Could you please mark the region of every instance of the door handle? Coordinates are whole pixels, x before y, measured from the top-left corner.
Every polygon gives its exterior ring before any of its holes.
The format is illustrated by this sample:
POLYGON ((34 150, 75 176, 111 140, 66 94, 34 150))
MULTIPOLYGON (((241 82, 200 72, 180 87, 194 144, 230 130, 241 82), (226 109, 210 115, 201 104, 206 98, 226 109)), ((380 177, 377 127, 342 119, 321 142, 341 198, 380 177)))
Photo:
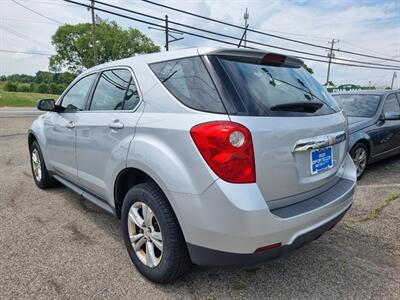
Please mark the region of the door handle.
POLYGON ((113 122, 109 124, 109 128, 112 129, 122 129, 124 127, 124 123, 123 123, 118 120, 117 120, 113 121, 113 122))
POLYGON ((72 121, 71 121, 65 125, 66 128, 71 129, 75 128, 75 123, 72 121))

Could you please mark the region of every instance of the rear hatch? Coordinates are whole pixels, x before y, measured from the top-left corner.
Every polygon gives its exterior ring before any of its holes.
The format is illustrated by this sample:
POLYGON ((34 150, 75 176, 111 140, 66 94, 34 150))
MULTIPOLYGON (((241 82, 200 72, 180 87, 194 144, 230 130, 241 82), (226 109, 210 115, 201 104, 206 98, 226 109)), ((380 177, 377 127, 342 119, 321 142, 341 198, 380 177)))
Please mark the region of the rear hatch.
POLYGON ((280 55, 253 51, 229 51, 208 57, 218 75, 218 84, 226 91, 221 94, 229 95, 229 99, 228 107, 231 120, 247 127, 252 135, 256 169, 256 182, 271 209, 286 206, 309 198, 326 190, 335 184, 340 179, 336 176, 347 153, 347 127, 345 118, 334 100, 316 80, 302 67, 303 63, 297 59, 280 55))
POLYGON ((345 122, 342 114, 338 113, 333 115, 303 118, 287 118, 283 117, 265 118, 232 116, 231 120, 244 125, 251 131, 253 142, 256 170, 256 181, 265 199, 272 209, 295 203, 309 198, 326 190, 336 183, 338 179, 336 175, 346 153, 346 146, 345 141, 329 145, 329 140, 340 139, 345 129, 345 122), (328 149, 330 146, 332 154, 332 167, 329 166, 317 173, 313 172, 311 151, 321 149, 328 149), (299 145, 304 145, 307 138, 309 147, 305 146, 303 150, 299 145), (311 146, 315 140, 317 146, 311 146))

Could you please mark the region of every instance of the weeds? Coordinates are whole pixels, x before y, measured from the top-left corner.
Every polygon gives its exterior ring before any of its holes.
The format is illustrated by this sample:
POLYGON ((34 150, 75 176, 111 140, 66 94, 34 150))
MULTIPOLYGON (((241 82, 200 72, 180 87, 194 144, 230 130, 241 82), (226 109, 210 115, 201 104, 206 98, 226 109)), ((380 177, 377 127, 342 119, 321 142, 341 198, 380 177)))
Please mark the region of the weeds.
POLYGON ((385 208, 391 204, 393 202, 400 199, 400 193, 394 193, 392 194, 391 194, 385 199, 383 204, 380 206, 376 208, 371 212, 355 220, 355 222, 363 222, 372 220, 378 218, 385 208))

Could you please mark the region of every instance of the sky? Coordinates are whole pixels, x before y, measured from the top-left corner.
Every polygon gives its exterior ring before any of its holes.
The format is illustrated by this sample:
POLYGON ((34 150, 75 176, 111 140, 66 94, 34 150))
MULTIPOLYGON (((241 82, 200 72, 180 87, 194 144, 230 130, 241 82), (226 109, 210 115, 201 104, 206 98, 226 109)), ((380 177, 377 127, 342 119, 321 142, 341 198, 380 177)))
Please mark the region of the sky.
MULTIPOLYGON (((257 29, 273 34, 325 46, 334 38, 340 41, 334 46, 340 49, 393 59, 400 60, 400 0, 252 0, 169 0, 161 1, 153 0, 163 4, 238 25, 244 25, 243 13, 248 7, 250 28, 257 29)), ((33 74, 40 70, 48 70, 48 56, 5 52, 5 50, 54 54, 55 50, 51 43, 51 37, 62 23, 75 24, 91 21, 91 14, 86 8, 59 0, 0 0, 0 74, 8 75, 18 73, 33 74), (53 20, 47 19, 17 4, 20 3, 53 20)), ((103 1, 160 17, 168 15, 170 20, 187 24, 196 27, 219 32, 240 37, 243 32, 237 29, 179 13, 138 0, 103 0, 103 1)), ((336 65, 332 65, 330 80, 337 84, 351 83, 365 85, 371 84, 380 87, 390 86, 394 71, 360 68, 336 65)), ((99 18, 116 21, 122 28, 136 27, 150 37, 157 45, 164 46, 164 32, 148 29, 148 25, 97 11, 99 18)), ((303 45, 249 32, 247 38, 271 45, 326 55, 327 50, 303 45)), ((170 49, 204 46, 224 46, 217 42, 183 35, 184 39, 170 45, 170 49)), ((326 80, 327 64, 305 60, 308 66, 313 68, 316 79, 323 84, 326 80)), ((400 62, 385 61, 342 53, 335 53, 336 57, 399 66, 400 62)), ((296 54, 292 52, 263 47, 265 50, 287 54, 296 54)), ((400 89, 400 70, 393 86, 400 89)), ((87 4, 88 0, 75 0, 87 4)))

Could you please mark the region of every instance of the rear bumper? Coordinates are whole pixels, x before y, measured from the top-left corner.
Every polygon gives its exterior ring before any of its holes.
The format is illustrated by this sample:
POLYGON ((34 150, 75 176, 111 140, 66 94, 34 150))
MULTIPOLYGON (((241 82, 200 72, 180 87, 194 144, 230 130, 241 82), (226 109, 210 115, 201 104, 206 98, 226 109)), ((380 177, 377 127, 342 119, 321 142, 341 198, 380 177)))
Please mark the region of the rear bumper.
POLYGON ((186 240, 191 258, 194 263, 202 265, 235 265, 256 263, 271 257, 277 256, 297 247, 304 242, 312 240, 335 225, 343 216, 352 204, 352 199, 356 184, 356 171, 352 160, 348 154, 345 160, 338 184, 328 190, 325 195, 319 195, 305 201, 300 205, 285 208, 278 211, 269 209, 267 204, 256 184, 231 184, 217 179, 203 194, 199 195, 172 193, 174 208, 186 240), (278 243, 282 244, 280 248, 256 252, 258 248, 278 243))
POLYGON ((190 244, 187 245, 193 263, 205 266, 247 266, 256 265, 268 260, 284 255, 320 237, 322 234, 331 229, 342 219, 350 207, 349 207, 343 212, 342 212, 331 220, 321 226, 310 231, 296 238, 292 244, 280 246, 275 248, 249 254, 242 254, 219 251, 203 247, 190 244))

